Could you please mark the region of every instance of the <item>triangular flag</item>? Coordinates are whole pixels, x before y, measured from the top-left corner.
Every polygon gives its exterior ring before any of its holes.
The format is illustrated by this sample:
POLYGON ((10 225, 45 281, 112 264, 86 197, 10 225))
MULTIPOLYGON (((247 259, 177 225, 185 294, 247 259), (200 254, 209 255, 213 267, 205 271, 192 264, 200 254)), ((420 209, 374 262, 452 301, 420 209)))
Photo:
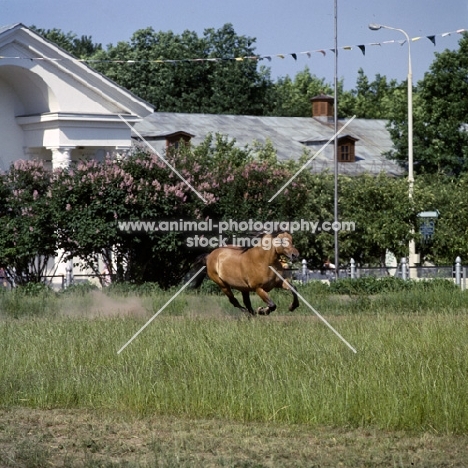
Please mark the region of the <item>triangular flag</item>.
POLYGON ((294 60, 297 60, 297 55, 298 54, 294 53, 289 54, 292 56, 294 60))
POLYGON ((284 59, 286 57, 282 54, 277 54, 277 57, 284 59))
POLYGON ((432 36, 427 36, 427 40, 428 38, 434 45, 435 46, 436 44, 435 35, 430 35, 432 36))
POLYGON ((323 54, 323 56, 326 56, 326 54, 325 50, 318 50, 316 51, 323 54))
POLYGON ((365 55, 365 45, 358 45, 357 47, 361 50, 362 54, 365 55))
POLYGON ((420 37, 415 37, 410 40, 414 42, 419 40, 422 38, 420 37))
POLYGON ((345 46, 344 45, 343 50, 352 50, 352 47, 350 46, 345 46))

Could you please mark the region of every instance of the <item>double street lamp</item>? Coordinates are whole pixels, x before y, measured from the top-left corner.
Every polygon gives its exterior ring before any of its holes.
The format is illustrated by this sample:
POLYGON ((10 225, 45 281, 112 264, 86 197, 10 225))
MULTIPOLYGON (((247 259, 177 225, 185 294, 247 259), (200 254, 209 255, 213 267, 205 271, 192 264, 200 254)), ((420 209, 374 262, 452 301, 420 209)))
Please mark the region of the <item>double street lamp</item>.
MULTIPOLYGON (((408 35, 404 30, 388 26, 372 23, 368 27, 372 30, 386 29, 393 30, 400 32, 404 35, 408 44, 408 75, 407 79, 408 99, 408 166, 409 199, 411 200, 413 196, 414 176, 413 149, 413 110, 412 95, 413 91, 412 74, 412 69, 410 39, 408 35)), ((415 270, 410 268, 415 266, 416 260, 416 252, 414 239, 411 239, 409 243, 409 257, 410 277, 414 276, 415 270)))

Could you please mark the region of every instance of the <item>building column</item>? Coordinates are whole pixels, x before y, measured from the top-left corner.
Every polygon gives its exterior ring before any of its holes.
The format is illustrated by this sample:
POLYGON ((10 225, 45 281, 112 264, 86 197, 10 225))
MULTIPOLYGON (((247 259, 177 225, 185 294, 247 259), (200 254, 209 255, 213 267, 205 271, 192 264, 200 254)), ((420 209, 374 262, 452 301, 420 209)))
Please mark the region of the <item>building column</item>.
POLYGON ((71 151, 75 147, 60 146, 62 147, 48 147, 47 149, 52 150, 52 169, 54 170, 59 168, 63 169, 69 167, 71 159, 71 151))
MULTIPOLYGON (((71 158, 71 150, 76 147, 62 146, 60 147, 48 147, 46 148, 52 152, 52 170, 61 169, 66 169, 70 166, 71 158)), ((62 278, 63 276, 65 286, 67 283, 67 278, 69 275, 70 261, 66 262, 61 260, 64 250, 59 248, 54 263, 53 274, 58 276, 52 279, 52 284, 58 289, 62 287, 62 278)))

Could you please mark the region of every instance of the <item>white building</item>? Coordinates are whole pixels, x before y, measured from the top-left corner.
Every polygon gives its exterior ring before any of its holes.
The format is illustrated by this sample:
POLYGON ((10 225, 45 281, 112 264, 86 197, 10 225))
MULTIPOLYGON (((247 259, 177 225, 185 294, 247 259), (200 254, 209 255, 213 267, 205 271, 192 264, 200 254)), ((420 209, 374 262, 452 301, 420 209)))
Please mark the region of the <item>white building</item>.
POLYGON ((66 166, 69 161, 85 157, 102 158, 106 153, 121 152, 131 147, 131 130, 121 117, 132 126, 154 110, 149 104, 95 71, 60 48, 21 24, 0 28, 0 138, 2 142, 0 149, 0 170, 7 170, 12 162, 19 159, 39 158, 51 163, 52 168, 66 166))
MULTIPOLYGON (((67 167, 70 161, 86 158, 102 159, 106 154, 125 153, 131 146, 131 127, 154 111, 152 106, 92 69, 60 48, 21 24, 0 28, 0 142, 0 170, 7 171, 13 161, 24 159, 43 159, 49 168, 67 167)), ((51 264, 49 274, 65 274, 66 264, 51 264)))

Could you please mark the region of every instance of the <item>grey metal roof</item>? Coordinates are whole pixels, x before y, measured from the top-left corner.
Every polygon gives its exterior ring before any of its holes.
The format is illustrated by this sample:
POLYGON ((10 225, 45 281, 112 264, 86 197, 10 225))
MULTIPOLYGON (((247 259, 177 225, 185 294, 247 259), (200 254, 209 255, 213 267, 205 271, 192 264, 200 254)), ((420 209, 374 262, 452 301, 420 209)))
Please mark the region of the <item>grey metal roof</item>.
MULTIPOLYGON (((157 112, 150 115, 134 126, 143 137, 153 140, 161 138, 161 141, 154 141, 153 146, 162 153, 165 149, 164 135, 180 131, 193 134, 192 143, 196 145, 201 143, 207 135, 219 133, 235 140, 235 144, 239 147, 251 146, 254 141, 265 143, 269 140, 275 148, 279 160, 297 159, 307 150, 311 156, 321 148, 315 142, 330 140, 334 134, 334 123, 322 118, 284 117, 262 117, 254 116, 194 114, 157 112), (307 141, 314 145, 308 145, 307 141)), ((384 120, 354 119, 346 128, 346 134, 357 139, 355 146, 356 162, 339 164, 340 173, 353 175, 367 172, 377 174, 383 171, 391 175, 403 175, 403 169, 382 154, 394 148, 384 120)), ((333 170, 333 144, 319 154, 310 165, 312 171, 319 172, 326 170, 333 170)), ((339 127, 346 122, 340 121, 339 127)))

